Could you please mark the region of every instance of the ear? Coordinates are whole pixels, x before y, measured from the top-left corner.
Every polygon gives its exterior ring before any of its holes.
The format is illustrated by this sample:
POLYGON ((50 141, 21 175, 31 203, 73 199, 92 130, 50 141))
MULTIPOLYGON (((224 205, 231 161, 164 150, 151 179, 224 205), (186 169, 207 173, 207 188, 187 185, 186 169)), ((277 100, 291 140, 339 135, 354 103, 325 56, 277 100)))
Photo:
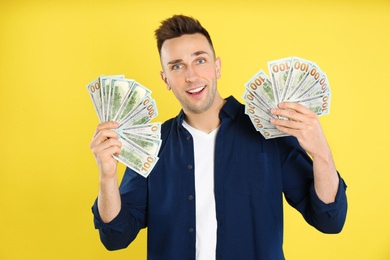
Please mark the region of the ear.
POLYGON ((164 72, 160 71, 160 74, 161 78, 164 82, 166 86, 167 90, 171 90, 171 88, 166 76, 165 76, 164 72))
POLYGON ((221 60, 219 56, 215 61, 215 65, 216 71, 217 79, 220 79, 221 77, 221 60))

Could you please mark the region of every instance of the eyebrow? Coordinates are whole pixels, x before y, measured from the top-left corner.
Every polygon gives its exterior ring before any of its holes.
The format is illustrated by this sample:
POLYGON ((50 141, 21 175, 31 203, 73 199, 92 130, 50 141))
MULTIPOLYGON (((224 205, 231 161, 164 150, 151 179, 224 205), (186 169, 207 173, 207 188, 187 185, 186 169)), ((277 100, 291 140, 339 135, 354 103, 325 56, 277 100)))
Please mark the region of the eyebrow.
MULTIPOLYGON (((204 54, 210 55, 205 51, 198 51, 194 52, 191 56, 198 56, 204 54)), ((173 60, 167 63, 167 65, 171 65, 183 62, 183 60, 181 59, 175 59, 177 60, 173 60)))
POLYGON ((207 55, 209 54, 205 51, 198 51, 194 53, 193 52, 192 56, 198 56, 203 54, 207 54, 207 55))

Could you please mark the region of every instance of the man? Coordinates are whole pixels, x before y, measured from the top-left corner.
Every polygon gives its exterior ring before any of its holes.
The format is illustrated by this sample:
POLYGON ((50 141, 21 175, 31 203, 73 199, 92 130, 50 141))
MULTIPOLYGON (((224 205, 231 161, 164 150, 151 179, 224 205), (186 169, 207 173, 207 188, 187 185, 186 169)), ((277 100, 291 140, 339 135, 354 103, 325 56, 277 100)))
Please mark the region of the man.
POLYGON ((283 241, 283 209, 282 192, 290 205, 300 211, 307 222, 324 233, 337 233, 341 231, 345 220, 347 205, 345 192, 346 186, 336 171, 332 156, 316 114, 300 104, 284 102, 271 113, 289 118, 291 121, 277 119, 272 121, 280 130, 293 136, 266 140, 257 132, 244 112, 244 107, 232 97, 222 99, 217 89, 217 81, 221 76, 221 59, 216 57, 209 34, 196 20, 185 16, 174 16, 162 22, 156 34, 163 72, 160 73, 167 89, 172 91, 182 106, 182 110, 177 117, 165 122, 162 127, 162 142, 159 161, 147 179, 127 169, 118 190, 116 171, 117 161, 111 156, 120 154, 121 144, 115 131, 109 130, 119 126, 114 122, 106 122, 99 125, 90 146, 93 152, 100 170, 100 181, 99 196, 93 208, 95 226, 99 229, 102 242, 110 250, 127 247, 142 228, 148 227, 148 259, 284 259, 282 247, 283 241))

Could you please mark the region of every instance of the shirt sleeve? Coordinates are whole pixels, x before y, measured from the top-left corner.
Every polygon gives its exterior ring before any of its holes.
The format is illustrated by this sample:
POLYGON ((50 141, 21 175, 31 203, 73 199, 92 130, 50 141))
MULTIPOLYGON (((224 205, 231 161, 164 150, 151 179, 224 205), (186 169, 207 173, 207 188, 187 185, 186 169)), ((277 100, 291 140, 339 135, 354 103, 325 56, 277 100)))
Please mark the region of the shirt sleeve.
POLYGON ((336 197, 334 202, 327 204, 320 200, 317 195, 314 188, 313 164, 311 159, 307 154, 300 146, 295 137, 287 137, 281 142, 279 146, 281 158, 281 166, 283 182, 283 190, 287 202, 301 213, 305 220, 311 225, 323 233, 340 233, 345 222, 347 210, 346 185, 344 181, 339 175, 339 185, 336 197))
POLYGON ((121 197, 121 209, 118 215, 109 223, 105 223, 101 220, 98 209, 97 198, 92 208, 92 211, 94 215, 94 224, 96 229, 99 229, 100 238, 104 246, 109 250, 116 250, 126 248, 135 238, 141 229, 146 227, 147 191, 147 179, 146 179, 128 168, 127 168, 120 186, 119 188, 121 197))

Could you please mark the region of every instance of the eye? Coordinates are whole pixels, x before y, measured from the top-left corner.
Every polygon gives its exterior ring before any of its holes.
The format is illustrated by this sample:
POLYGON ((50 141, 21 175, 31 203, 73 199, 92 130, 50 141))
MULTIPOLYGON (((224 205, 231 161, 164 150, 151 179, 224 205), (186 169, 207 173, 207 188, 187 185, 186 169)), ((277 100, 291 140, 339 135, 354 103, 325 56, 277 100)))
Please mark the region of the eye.
POLYGON ((177 70, 181 68, 182 66, 179 64, 175 64, 177 65, 172 66, 172 70, 177 70))
POLYGON ((206 60, 202 58, 198 59, 197 62, 198 64, 202 64, 206 62, 206 60))

